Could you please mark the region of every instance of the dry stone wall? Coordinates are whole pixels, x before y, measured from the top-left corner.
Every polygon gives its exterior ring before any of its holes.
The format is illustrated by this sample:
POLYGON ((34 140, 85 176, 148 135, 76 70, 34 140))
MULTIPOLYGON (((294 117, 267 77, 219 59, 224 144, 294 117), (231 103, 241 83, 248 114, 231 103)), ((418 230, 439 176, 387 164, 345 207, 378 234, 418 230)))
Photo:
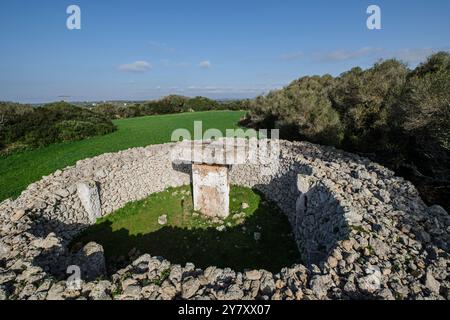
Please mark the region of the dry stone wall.
POLYGON ((259 164, 245 164, 233 166, 230 172, 231 183, 256 188, 277 204, 288 217, 305 265, 288 266, 276 274, 261 270, 234 270, 211 267, 201 271, 189 262, 185 266, 173 265, 162 257, 136 256, 132 263, 106 280, 94 280, 105 271, 102 246, 92 243, 76 252, 68 252, 67 245, 71 239, 99 216, 109 214, 131 201, 139 200, 153 193, 190 183, 190 167, 172 164, 170 153, 174 143, 127 150, 80 161, 74 166, 60 170, 29 186, 18 199, 5 201, 0 204, 0 299, 282 299, 337 299, 360 298, 405 299, 448 299, 450 286, 448 273, 450 217, 440 206, 426 206, 411 183, 395 176, 391 171, 364 158, 334 149, 301 142, 281 141, 279 161, 263 161, 259 164), (68 265, 80 265, 84 274, 82 286, 74 289, 65 280, 68 265))

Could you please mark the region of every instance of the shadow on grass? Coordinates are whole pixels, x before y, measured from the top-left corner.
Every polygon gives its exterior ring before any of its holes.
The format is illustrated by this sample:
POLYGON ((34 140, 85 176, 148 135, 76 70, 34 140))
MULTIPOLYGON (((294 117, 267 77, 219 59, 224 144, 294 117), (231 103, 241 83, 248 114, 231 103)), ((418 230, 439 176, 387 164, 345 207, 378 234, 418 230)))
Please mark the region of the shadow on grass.
POLYGON ((127 229, 113 230, 111 221, 106 221, 90 227, 75 240, 84 244, 91 241, 101 244, 104 248, 109 271, 113 271, 112 266, 119 267, 127 265, 130 261, 117 262, 126 259, 130 251, 135 248, 142 254, 147 252, 153 256, 161 256, 175 264, 184 264, 190 261, 200 268, 205 268, 209 266, 228 267, 242 271, 246 269, 263 269, 274 272, 279 272, 282 268, 299 262, 300 256, 287 218, 273 205, 262 201, 257 210, 240 225, 220 231, 212 227, 208 228, 188 229, 170 226, 166 226, 156 231, 146 234, 131 235, 127 229), (255 241, 255 233, 260 233, 261 239, 255 241), (123 259, 118 259, 121 255, 123 259))

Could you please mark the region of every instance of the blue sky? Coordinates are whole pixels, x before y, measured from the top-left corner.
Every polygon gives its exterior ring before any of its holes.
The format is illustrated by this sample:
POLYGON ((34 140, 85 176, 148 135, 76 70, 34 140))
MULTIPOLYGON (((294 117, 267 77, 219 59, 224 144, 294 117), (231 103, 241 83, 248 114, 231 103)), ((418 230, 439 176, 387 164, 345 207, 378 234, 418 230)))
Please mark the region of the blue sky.
POLYGON ((336 75, 354 66, 368 67, 380 58, 396 57, 414 66, 432 52, 450 49, 450 0, 411 1, 401 0, 292 1, 274 0, 207 1, 75 0, 1 0, 0 7, 0 100, 27 102, 42 102, 59 100, 66 96, 68 100, 153 99, 169 94, 202 95, 214 98, 232 98, 253 97, 274 88, 278 88, 301 76, 328 73, 336 75), (379 5, 382 15, 382 30, 370 30, 366 27, 367 7, 371 4, 379 5), (74 4, 81 8, 82 30, 66 29, 67 7, 74 4))

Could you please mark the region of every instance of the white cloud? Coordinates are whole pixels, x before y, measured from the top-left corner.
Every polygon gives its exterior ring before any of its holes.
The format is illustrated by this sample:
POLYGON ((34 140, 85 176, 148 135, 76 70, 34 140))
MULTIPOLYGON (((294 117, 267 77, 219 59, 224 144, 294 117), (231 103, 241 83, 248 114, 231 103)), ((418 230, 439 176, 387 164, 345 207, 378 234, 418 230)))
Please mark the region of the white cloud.
POLYGON ((135 61, 137 62, 132 62, 134 63, 120 65, 118 68, 120 71, 129 72, 144 72, 149 71, 152 67, 153 66, 149 63, 145 61, 135 61))
POLYGON ((199 67, 204 68, 202 69, 207 69, 211 68, 211 62, 208 60, 204 60, 206 61, 202 61, 199 63, 199 67))

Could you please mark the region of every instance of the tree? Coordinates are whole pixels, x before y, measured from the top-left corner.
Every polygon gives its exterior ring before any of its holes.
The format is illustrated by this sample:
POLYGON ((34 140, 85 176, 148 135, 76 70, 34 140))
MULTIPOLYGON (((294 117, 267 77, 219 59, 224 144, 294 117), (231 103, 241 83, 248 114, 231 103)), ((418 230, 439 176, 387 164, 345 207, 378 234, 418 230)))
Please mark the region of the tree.
POLYGON ((403 124, 403 128, 411 135, 418 136, 422 140, 423 147, 430 144, 436 144, 450 152, 450 54, 445 52, 441 52, 432 56, 424 63, 418 66, 411 74, 403 91, 402 98, 399 103, 403 124))
POLYGON ((405 64, 395 60, 387 60, 375 64, 373 67, 366 70, 359 68, 355 68, 341 75, 336 81, 336 85, 333 89, 330 94, 334 109, 338 111, 345 127, 345 133, 344 144, 351 150, 355 150, 365 152, 375 152, 384 149, 392 144, 391 135, 391 129, 395 129, 390 122, 392 112, 396 108, 396 104, 404 86, 409 71, 405 64))

